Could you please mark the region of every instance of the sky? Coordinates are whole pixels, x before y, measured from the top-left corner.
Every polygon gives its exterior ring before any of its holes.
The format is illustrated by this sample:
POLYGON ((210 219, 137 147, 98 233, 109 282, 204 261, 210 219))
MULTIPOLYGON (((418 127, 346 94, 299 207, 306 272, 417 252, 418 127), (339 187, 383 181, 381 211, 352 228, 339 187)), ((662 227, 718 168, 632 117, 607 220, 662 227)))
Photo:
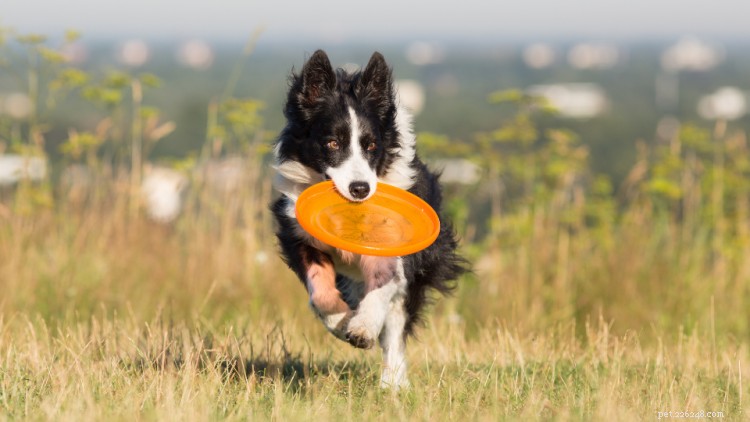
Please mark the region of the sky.
POLYGON ((497 0, 424 1, 390 0, 367 1, 345 0, 275 1, 222 0, 0 0, 0 25, 12 27, 23 33, 33 32, 51 35, 75 28, 88 37, 147 38, 177 39, 184 38, 201 38, 227 40, 244 39, 261 27, 266 39, 340 42, 363 40, 405 40, 423 38, 496 42, 502 40, 544 40, 588 38, 631 40, 668 39, 688 35, 739 41, 750 40, 750 0, 517 0, 512 2, 497 0))

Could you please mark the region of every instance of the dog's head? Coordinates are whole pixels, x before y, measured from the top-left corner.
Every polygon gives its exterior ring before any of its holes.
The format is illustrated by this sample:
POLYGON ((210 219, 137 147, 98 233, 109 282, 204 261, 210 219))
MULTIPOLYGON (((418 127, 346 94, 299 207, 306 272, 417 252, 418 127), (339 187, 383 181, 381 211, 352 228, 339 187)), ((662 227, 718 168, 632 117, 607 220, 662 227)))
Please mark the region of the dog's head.
POLYGON ((376 51, 362 71, 349 74, 341 69, 335 72, 325 52, 318 50, 307 61, 299 74, 293 74, 284 113, 288 122, 277 143, 277 158, 282 165, 286 161, 296 162, 316 172, 325 179, 332 179, 339 193, 351 201, 363 201, 371 197, 376 190, 378 178, 385 173, 400 149, 391 71, 382 55, 376 51))

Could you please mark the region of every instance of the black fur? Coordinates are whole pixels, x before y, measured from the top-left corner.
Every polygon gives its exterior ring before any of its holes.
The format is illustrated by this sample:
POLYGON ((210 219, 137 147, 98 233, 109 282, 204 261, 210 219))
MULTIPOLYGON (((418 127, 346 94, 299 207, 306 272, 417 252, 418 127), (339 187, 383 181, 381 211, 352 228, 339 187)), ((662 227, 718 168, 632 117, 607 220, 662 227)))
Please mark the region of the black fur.
MULTIPOLYGON (((363 71, 350 74, 340 69, 334 72, 325 53, 319 50, 312 55, 299 74, 292 74, 287 102, 284 111, 287 123, 277 142, 277 159, 279 164, 289 160, 298 161, 324 176, 327 167, 335 165, 346 157, 348 108, 352 108, 365 120, 361 124, 363 149, 373 141, 378 145, 368 156, 368 161, 379 177, 386 176, 402 146, 396 122, 397 112, 391 73, 382 55, 375 53, 363 71), (343 143, 338 151, 328 151, 325 145, 333 139, 343 143)), ((438 212, 441 222, 441 229, 437 240, 425 250, 403 257, 405 275, 408 283, 405 306, 407 313, 406 334, 412 334, 433 289, 444 294, 451 292, 455 285, 455 280, 468 270, 468 263, 456 253, 457 241, 451 225, 440 211, 442 196, 437 174, 431 172, 416 155, 409 165, 416 173, 410 191, 424 200, 438 212)), ((284 260, 305 284, 304 262, 330 261, 332 257, 308 244, 306 240, 300 237, 296 221, 285 213, 292 201, 283 195, 271 206, 278 225, 277 235, 284 260)), ((345 300, 352 306, 351 294, 344 292, 345 300)), ((339 282, 344 276, 338 275, 339 282)))
POLYGON ((456 253, 458 242, 451 223, 441 212, 442 192, 438 179, 439 175, 428 170, 425 164, 415 157, 414 164, 418 171, 415 185, 409 191, 423 199, 438 213, 441 225, 439 234, 435 242, 429 247, 417 253, 404 257, 405 275, 409 281, 405 305, 408 317, 405 329, 408 336, 414 333, 415 325, 421 321, 422 311, 429 302, 429 290, 435 290, 443 294, 449 294, 454 290, 456 281, 460 276, 469 271, 469 264, 466 260, 456 253))

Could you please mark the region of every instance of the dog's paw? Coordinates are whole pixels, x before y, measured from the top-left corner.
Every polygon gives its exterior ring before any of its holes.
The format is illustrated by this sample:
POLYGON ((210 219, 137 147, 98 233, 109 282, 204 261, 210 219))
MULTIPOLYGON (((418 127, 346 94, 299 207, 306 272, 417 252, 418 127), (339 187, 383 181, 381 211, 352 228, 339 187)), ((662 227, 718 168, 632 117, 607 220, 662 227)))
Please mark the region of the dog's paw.
POLYGON ((339 339, 343 341, 348 341, 346 330, 349 323, 353 316, 353 312, 350 311, 343 314, 338 314, 329 316, 324 319, 324 324, 329 331, 335 336, 339 339))
POLYGON ((376 341, 363 333, 358 333, 346 332, 346 340, 351 345, 357 348, 364 349, 369 349, 373 347, 376 341))
POLYGON ((406 374, 405 370, 394 370, 386 367, 383 371, 380 382, 380 386, 382 389, 386 389, 394 391, 408 390, 411 386, 406 374))
POLYGON ((331 333, 336 337, 343 341, 349 342, 348 341, 346 330, 350 321, 354 314, 352 311, 343 312, 332 314, 325 314, 320 311, 313 305, 310 305, 313 311, 330 333, 331 333))
POLYGON ((373 347, 376 341, 378 335, 373 328, 368 326, 368 321, 363 316, 358 314, 350 320, 346 332, 346 340, 354 347, 365 349, 369 349, 373 347))

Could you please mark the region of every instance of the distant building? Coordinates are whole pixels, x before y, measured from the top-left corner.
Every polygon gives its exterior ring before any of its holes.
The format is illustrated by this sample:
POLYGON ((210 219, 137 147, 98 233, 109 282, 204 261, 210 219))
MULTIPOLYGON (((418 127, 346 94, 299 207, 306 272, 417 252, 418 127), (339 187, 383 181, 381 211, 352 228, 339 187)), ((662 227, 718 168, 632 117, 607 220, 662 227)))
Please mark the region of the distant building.
POLYGON ((141 40, 131 40, 124 42, 119 48, 116 57, 120 63, 130 67, 139 67, 145 64, 150 58, 151 52, 147 44, 141 40))
POLYGON ((701 41, 695 38, 688 37, 682 39, 677 43, 666 50, 661 57, 661 65, 664 70, 675 72, 684 70, 691 71, 706 71, 714 68, 723 61, 724 56, 723 52, 720 48, 701 41))
POLYGON ((554 49, 551 45, 543 43, 536 43, 526 47, 523 51, 522 55, 524 63, 530 68, 539 69, 546 68, 552 66, 556 59, 556 53, 554 49))
POLYGON ((209 44, 201 40, 192 40, 184 43, 180 46, 176 54, 178 62, 184 66, 199 70, 204 70, 210 68, 214 61, 214 54, 212 49, 209 44))
POLYGON ((589 118, 594 117, 604 112, 607 108, 608 104, 608 100, 604 91, 600 86, 590 83, 572 83, 566 84, 535 85, 528 88, 527 92, 532 95, 537 95, 543 97, 564 117, 573 118, 589 118))
POLYGON ((748 99, 746 94, 738 88, 734 87, 723 87, 710 94, 700 99, 697 108, 697 112, 702 118, 714 120, 718 119, 725 120, 734 120, 743 116, 748 113, 748 99))
POLYGON ((610 68, 616 65, 620 59, 621 54, 616 46, 608 43, 600 42, 590 42, 588 43, 581 43, 574 46, 568 53, 568 61, 571 66, 578 69, 605 69, 610 68))

